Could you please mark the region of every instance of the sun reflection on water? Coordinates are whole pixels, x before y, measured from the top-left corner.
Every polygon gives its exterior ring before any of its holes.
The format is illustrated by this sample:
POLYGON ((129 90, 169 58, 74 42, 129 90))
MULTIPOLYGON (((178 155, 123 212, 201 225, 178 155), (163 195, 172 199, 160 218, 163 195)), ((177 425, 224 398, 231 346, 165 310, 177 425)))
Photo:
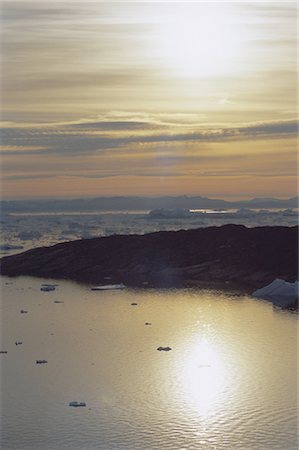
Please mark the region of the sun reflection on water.
POLYGON ((214 414, 218 401, 223 398, 225 391, 225 386, 227 378, 227 370, 223 362, 220 352, 220 348, 209 337, 205 336, 199 339, 191 348, 187 356, 182 365, 182 386, 185 398, 191 406, 197 410, 201 416, 207 417, 214 414))

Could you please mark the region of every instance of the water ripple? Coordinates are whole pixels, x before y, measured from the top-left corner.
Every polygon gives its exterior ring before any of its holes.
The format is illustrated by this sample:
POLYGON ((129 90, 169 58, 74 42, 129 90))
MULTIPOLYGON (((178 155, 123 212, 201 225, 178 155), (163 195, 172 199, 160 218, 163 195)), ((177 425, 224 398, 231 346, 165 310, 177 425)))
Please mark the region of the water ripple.
POLYGON ((273 311, 270 305, 246 297, 237 300, 223 294, 201 291, 133 291, 95 295, 71 283, 59 282, 59 300, 64 301, 63 307, 58 310, 51 297, 40 297, 39 286, 42 281, 20 278, 6 289, 1 309, 3 316, 3 344, 9 351, 1 360, 2 386, 2 421, 1 450, 251 450, 297 450, 297 316, 273 311), (85 401, 87 408, 68 408, 69 401, 85 401), (43 367, 36 367, 36 358, 45 358, 49 363, 43 367), (16 313, 25 306, 31 313, 25 318, 16 313), (161 345, 173 348, 167 353, 155 351, 161 345), (20 349, 14 345, 16 338, 24 342, 20 349), (137 302, 140 307, 133 309, 129 307, 131 302, 137 302), (143 325, 148 321, 152 323, 151 328, 143 325))

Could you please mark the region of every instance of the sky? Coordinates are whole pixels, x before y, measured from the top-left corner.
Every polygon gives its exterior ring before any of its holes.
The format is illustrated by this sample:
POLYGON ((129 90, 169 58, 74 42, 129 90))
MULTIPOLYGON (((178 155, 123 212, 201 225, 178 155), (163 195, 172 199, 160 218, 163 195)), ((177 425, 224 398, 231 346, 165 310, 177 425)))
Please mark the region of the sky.
POLYGON ((126 195, 199 195, 229 199, 260 197, 274 197, 285 198, 297 195, 297 115, 296 2, 178 2, 50 1, 43 0, 27 1, 4 0, 2 4, 1 93, 1 199, 57 198, 126 195))

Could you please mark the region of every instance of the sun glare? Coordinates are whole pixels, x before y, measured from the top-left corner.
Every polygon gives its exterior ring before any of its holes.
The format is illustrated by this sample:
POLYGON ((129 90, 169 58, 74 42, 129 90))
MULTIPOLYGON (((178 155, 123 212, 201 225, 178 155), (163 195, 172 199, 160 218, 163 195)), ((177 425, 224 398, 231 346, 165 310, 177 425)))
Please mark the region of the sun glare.
POLYGON ((186 359, 183 365, 182 382, 184 392, 189 404, 193 406, 202 416, 206 417, 213 413, 217 399, 221 397, 222 392, 226 377, 226 370, 217 351, 209 340, 205 337, 195 344, 191 352, 186 359))
POLYGON ((231 72, 237 57, 239 49, 241 35, 234 22, 232 11, 226 7, 219 4, 195 3, 186 3, 177 5, 175 3, 171 12, 160 25, 157 33, 158 45, 158 49, 162 64, 173 70, 177 75, 188 77, 201 77, 213 75, 222 75, 231 72))

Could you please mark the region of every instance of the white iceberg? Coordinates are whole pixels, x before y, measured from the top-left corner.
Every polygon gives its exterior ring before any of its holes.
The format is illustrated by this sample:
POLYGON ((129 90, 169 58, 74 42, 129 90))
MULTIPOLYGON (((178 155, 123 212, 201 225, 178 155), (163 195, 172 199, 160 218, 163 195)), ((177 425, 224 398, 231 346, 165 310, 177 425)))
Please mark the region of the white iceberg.
POLYGON ((1 244, 0 247, 0 251, 8 251, 21 249, 25 248, 21 245, 4 244, 1 244))
POLYGON ((74 407, 86 407, 86 403, 85 402, 81 402, 73 401, 69 403, 69 406, 74 407))
POLYGON ((40 290, 45 292, 54 291, 56 286, 56 285, 47 284, 43 284, 40 289, 40 290))
POLYGON ((160 208, 152 210, 148 213, 148 218, 163 219, 173 219, 193 217, 194 215, 189 209, 181 208, 160 208))
POLYGON ((120 289, 124 289, 127 287, 122 283, 120 284, 113 284, 103 285, 91 287, 91 290, 96 290, 94 291, 103 290, 107 290, 120 289))
POLYGON ((266 286, 255 291, 252 295, 255 297, 267 300, 272 302, 276 306, 283 308, 293 307, 298 301, 298 289, 299 285, 298 281, 291 283, 281 279, 275 279, 273 282, 266 286))

